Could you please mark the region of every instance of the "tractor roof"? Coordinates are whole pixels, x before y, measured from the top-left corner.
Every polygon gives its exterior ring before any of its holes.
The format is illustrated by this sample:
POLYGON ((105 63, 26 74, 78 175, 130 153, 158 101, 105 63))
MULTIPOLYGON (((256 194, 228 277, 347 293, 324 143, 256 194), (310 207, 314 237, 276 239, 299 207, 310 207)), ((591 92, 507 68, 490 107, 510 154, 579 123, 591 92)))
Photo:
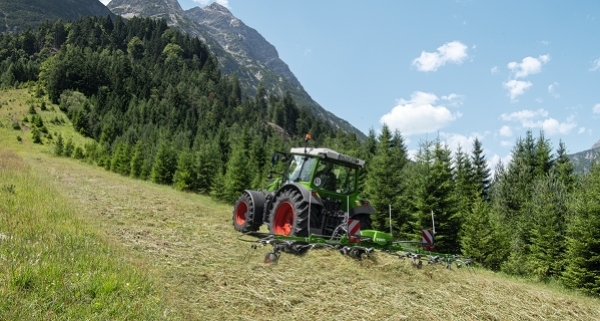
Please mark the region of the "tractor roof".
POLYGON ((327 148, 306 148, 300 147, 298 148, 292 148, 290 152, 291 154, 302 155, 314 156, 326 159, 330 159, 343 163, 351 165, 356 166, 364 167, 365 161, 354 157, 343 154, 327 148))

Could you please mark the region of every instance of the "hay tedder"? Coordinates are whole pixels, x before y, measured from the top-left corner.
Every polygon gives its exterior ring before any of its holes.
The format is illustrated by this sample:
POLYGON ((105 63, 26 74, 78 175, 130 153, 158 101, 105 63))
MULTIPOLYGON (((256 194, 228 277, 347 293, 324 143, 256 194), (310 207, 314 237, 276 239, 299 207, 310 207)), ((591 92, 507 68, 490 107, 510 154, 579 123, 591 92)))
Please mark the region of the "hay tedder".
POLYGON ((265 263, 276 263, 282 252, 301 256, 312 249, 323 248, 333 249, 357 259, 368 256, 377 250, 411 260, 416 267, 421 267, 423 261, 430 263, 445 263, 449 269, 454 262, 458 267, 470 264, 470 260, 451 255, 433 252, 433 231, 423 231, 423 241, 401 241, 393 240, 392 234, 373 230, 371 224, 371 216, 375 211, 368 201, 358 195, 360 171, 364 168, 365 161, 325 148, 309 148, 310 135, 306 135, 304 147, 292 148, 289 153, 277 152, 272 157, 271 164, 274 169, 279 162, 287 162, 286 169, 275 178, 271 178, 265 191, 245 190, 235 203, 232 218, 234 228, 242 234, 239 239, 254 243, 252 248, 269 245, 274 249, 265 256, 265 263), (259 232, 261 225, 266 225, 269 232, 259 232))

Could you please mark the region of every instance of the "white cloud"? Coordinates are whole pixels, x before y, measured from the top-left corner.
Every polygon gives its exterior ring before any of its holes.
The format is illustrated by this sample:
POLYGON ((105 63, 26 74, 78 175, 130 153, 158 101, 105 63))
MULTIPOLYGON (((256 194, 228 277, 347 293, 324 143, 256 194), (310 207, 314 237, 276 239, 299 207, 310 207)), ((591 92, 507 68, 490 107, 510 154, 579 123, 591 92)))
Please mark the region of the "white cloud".
POLYGON ((525 90, 526 90, 533 85, 531 82, 527 81, 521 81, 513 79, 503 83, 504 88, 508 90, 509 92, 509 96, 511 100, 515 101, 517 97, 523 94, 524 94, 525 90))
POLYGON ((523 58, 522 63, 515 62, 511 62, 508 64, 508 68, 515 73, 515 78, 523 78, 529 75, 539 73, 541 70, 542 65, 550 61, 550 56, 546 54, 547 55, 542 55, 537 58, 531 57, 530 56, 523 58))
POLYGON ((499 72, 499 68, 497 66, 493 66, 495 67, 492 67, 490 71, 492 75, 493 75, 499 72))
POLYGON ((446 143, 450 151, 455 152, 457 151, 459 146, 461 146, 463 152, 467 153, 471 153, 472 146, 475 139, 478 138, 481 142, 483 136, 477 133, 473 133, 467 136, 461 134, 453 133, 447 133, 441 132, 440 136, 446 143))
POLYGON ((446 95, 441 97, 442 100, 448 101, 448 106, 455 107, 462 105, 465 98, 465 96, 463 95, 452 93, 453 94, 446 95))
POLYGON ((549 135, 562 134, 567 134, 577 126, 574 116, 568 116, 565 122, 561 122, 553 118, 548 118, 548 112, 542 108, 535 111, 529 110, 523 110, 507 114, 506 113, 501 115, 501 119, 505 121, 510 121, 519 122, 523 128, 539 128, 549 135))
POLYGON ((500 131, 499 131, 501 136, 506 137, 510 137, 514 134, 513 133, 509 126, 504 125, 504 126, 501 127, 500 131))
POLYGON ((554 83, 548 86, 548 90, 549 94, 555 98, 559 98, 561 96, 556 92, 556 88, 560 85, 559 84, 558 82, 554 82, 554 83))
POLYGON ((540 43, 545 46, 549 45, 551 43, 548 41, 541 41, 540 43))
POLYGON ((510 141, 502 140, 500 144, 503 147, 508 147, 512 146, 513 143, 510 141))
POLYGON ((501 115, 501 119, 505 121, 515 121, 522 122, 538 117, 546 117, 548 116, 548 112, 546 110, 542 109, 538 109, 537 111, 527 110, 523 110, 516 112, 511 113, 509 114, 505 113, 501 115))
POLYGON ((112 0, 99 0, 105 5, 106 5, 112 0))
POLYGON ((461 113, 452 113, 444 106, 435 104, 439 99, 435 94, 416 91, 412 94, 410 100, 400 99, 397 106, 393 108, 390 112, 381 117, 380 122, 385 123, 392 129, 399 129, 403 135, 408 136, 418 134, 433 132, 447 125, 461 116, 461 113))
POLYGON ((435 71, 440 67, 449 62, 451 63, 460 64, 468 57, 467 50, 467 46, 458 41, 454 41, 445 44, 438 48, 437 47, 437 52, 427 52, 423 51, 420 56, 420 57, 413 60, 412 65, 416 67, 419 71, 429 72, 430 71, 435 71))
POLYGON ((585 127, 580 127, 578 131, 578 134, 582 134, 585 133, 586 129, 585 127))
POLYGON ((592 62, 592 67, 588 70, 591 71, 595 71, 599 69, 600 69, 600 58, 596 59, 596 60, 592 62))
POLYGON ((592 109, 592 112, 595 114, 600 114, 600 103, 597 103, 597 105, 596 103, 592 109))
POLYGON ((205 6, 211 4, 215 2, 229 9, 230 9, 229 2, 229 0, 193 0, 193 1, 198 3, 202 6, 205 6))

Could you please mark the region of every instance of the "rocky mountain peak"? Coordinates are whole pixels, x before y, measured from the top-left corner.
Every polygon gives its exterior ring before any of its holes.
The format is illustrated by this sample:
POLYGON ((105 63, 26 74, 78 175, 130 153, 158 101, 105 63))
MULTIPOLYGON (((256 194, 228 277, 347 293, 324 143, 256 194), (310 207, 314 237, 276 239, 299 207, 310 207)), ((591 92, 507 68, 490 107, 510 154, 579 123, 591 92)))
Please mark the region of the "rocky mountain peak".
POLYGON ((131 18, 135 16, 143 17, 162 18, 166 20, 169 25, 179 26, 184 23, 185 13, 177 0, 112 0, 107 6, 112 12, 125 18, 131 18))
POLYGON ((217 13, 223 16, 230 16, 231 18, 235 18, 231 12, 225 7, 221 5, 216 2, 213 2, 213 3, 201 9, 202 10, 206 12, 210 12, 217 13))
POLYGON ((594 144, 591 148, 592 149, 600 148, 600 140, 594 144))

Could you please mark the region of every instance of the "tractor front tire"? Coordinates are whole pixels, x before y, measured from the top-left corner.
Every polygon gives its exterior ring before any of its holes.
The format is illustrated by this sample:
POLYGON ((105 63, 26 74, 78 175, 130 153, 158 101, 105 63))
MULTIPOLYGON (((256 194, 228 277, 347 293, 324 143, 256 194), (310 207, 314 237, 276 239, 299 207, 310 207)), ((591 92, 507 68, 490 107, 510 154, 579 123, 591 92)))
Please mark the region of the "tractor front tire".
POLYGON ((239 197, 234 206, 233 214, 232 219, 235 230, 243 233, 254 232, 260 228, 260 224, 253 223, 256 214, 254 204, 249 194, 245 192, 239 197))
POLYGON ((292 188, 282 191, 276 199, 270 214, 269 222, 268 226, 271 233, 276 235, 291 236, 298 236, 303 237, 308 236, 309 203, 305 200, 300 192, 295 189, 292 188))

